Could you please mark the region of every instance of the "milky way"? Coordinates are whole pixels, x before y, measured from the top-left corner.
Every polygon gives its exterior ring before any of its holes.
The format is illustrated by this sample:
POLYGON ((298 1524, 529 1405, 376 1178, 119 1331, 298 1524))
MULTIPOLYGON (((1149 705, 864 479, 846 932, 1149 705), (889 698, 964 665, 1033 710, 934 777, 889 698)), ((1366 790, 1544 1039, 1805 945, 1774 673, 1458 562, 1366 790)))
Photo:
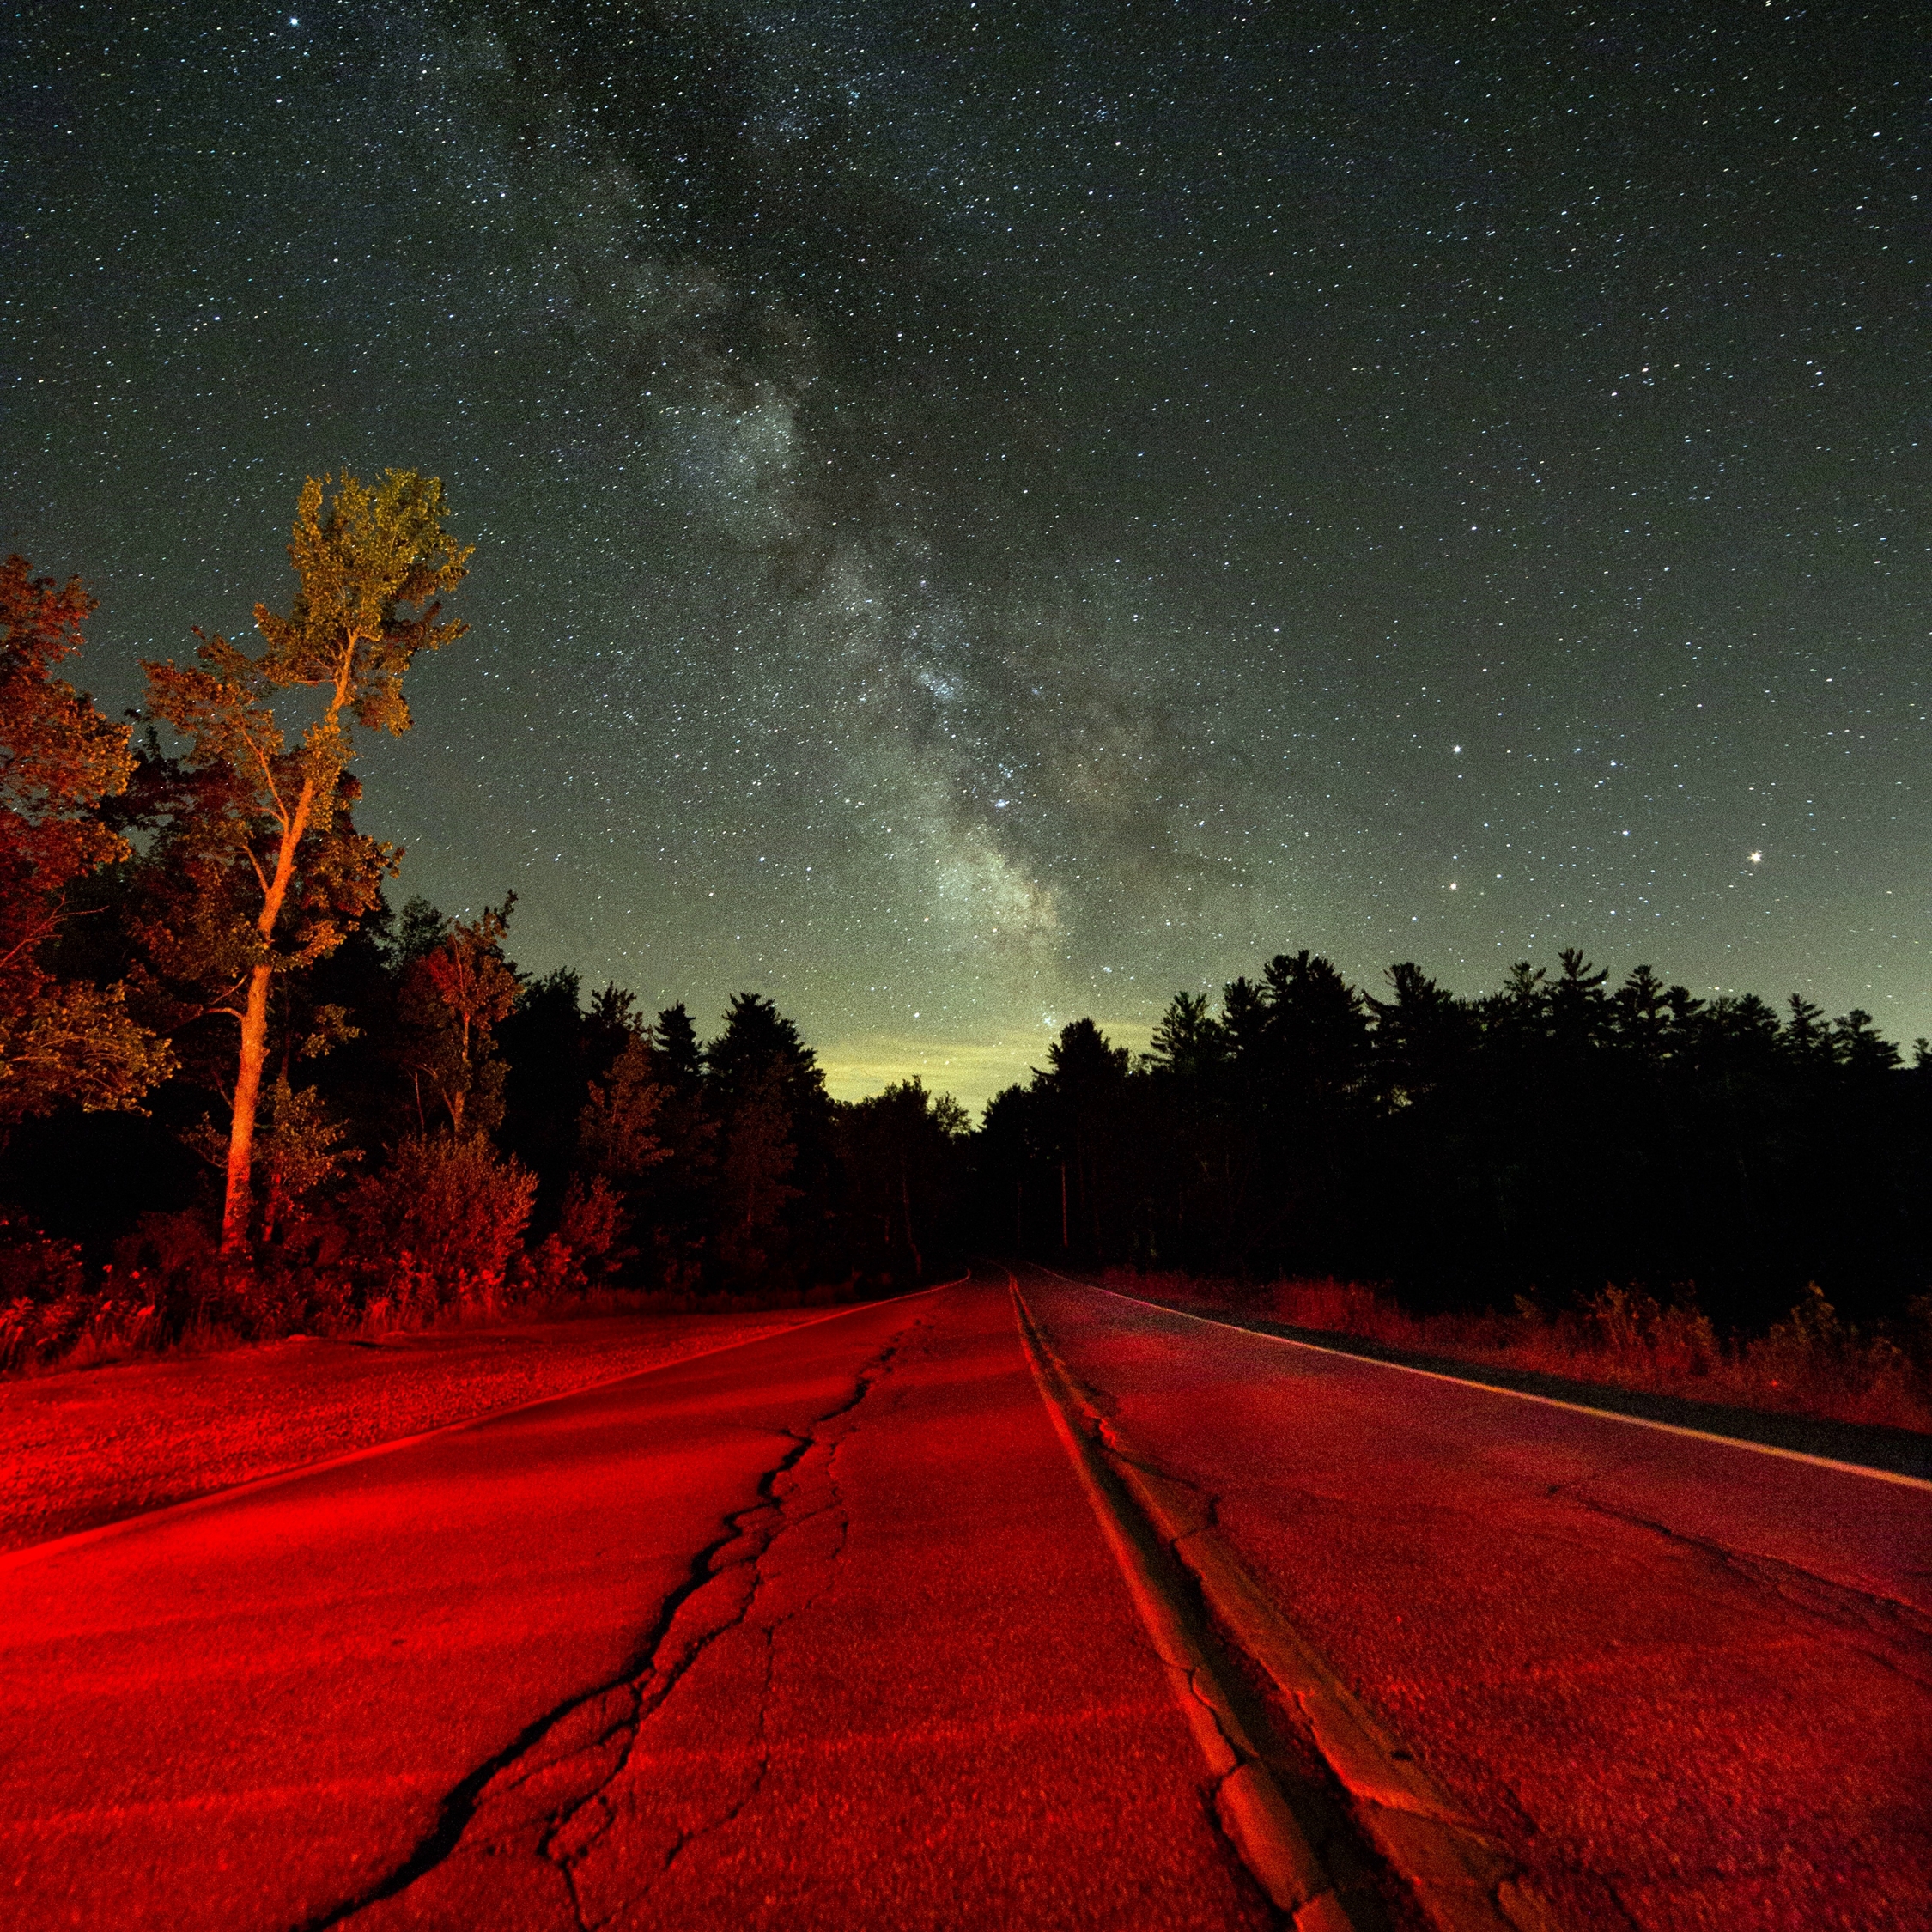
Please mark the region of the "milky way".
POLYGON ((404 884, 456 911, 518 890, 514 951, 711 1014, 740 986, 771 993, 820 1044, 845 1091, 908 1069, 981 1098, 1078 1012, 1139 1039, 1168 997, 1307 945, 1368 984, 1403 957, 1467 992, 1571 943, 1613 969, 1869 1009, 1895 1037, 1932 1030, 1926 873, 1925 77, 1900 15, 1844 9, 543 6, 46 9, 9 51, 6 544, 101 595, 88 677, 106 702, 137 696, 135 662, 282 592, 280 540, 305 472, 399 464, 440 471, 479 556, 463 601, 472 635, 416 674, 415 735, 368 758, 370 826, 410 847, 404 884))

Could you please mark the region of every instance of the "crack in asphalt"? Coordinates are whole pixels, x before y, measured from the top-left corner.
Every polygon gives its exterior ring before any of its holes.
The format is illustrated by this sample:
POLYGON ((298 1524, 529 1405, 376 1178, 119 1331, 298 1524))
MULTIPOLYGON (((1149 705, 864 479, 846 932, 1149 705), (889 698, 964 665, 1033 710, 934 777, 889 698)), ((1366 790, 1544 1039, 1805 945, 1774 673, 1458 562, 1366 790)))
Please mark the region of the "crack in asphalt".
MULTIPOLYGON (((822 1517, 830 1517, 835 1538, 821 1561, 828 1572, 843 1558, 851 1527, 835 1473, 839 1456, 848 1436, 827 1443, 823 1472, 827 1499, 799 1513, 789 1507, 797 1493, 775 1499, 779 1519, 751 1561, 752 1589, 737 1618, 706 1637, 698 1650, 708 1648, 732 1629, 745 1627, 769 1582, 763 1564, 781 1537, 822 1517)), ((775 1675, 775 1641, 778 1631, 811 1607, 823 1595, 829 1578, 781 1614, 758 1626, 763 1646, 762 1682, 756 1698, 757 1755, 748 1790, 717 1816, 691 1828, 681 1830, 665 1856, 657 1877, 663 1878, 693 1843, 727 1828, 758 1797, 770 1771, 769 1702, 775 1675)), ((898 1346, 895 1344, 860 1377, 863 1385, 852 1402, 814 1425, 803 1455, 790 1465, 791 1471, 799 1468, 812 1449, 822 1445, 817 1430, 854 1412, 884 1374, 898 1346)))
MULTIPOLYGON (((707 1580, 659 1616, 659 1637, 631 1715, 619 1728, 625 1735, 616 1759, 593 1789, 556 1813, 537 1848, 563 1874, 581 1932, 594 1932, 615 1914, 586 1911, 580 1871, 617 1820, 610 1794, 625 1772, 647 1727, 702 1656, 730 1632, 745 1628, 768 1583, 765 1562, 781 1537, 825 1516, 831 1518, 835 1535, 823 1561, 828 1569, 844 1553, 849 1526, 834 1471, 841 1440, 824 1443, 820 1431, 858 1410, 899 1351, 894 1343, 860 1371, 849 1400, 816 1419, 803 1434, 793 1433, 793 1448, 760 1480, 758 1501, 731 1518, 731 1533, 713 1547, 707 1580), (666 1668, 659 1656, 672 1637, 678 1613, 709 1583, 725 1581, 743 1591, 723 1619, 688 1639, 666 1668), (803 1486, 796 1484, 781 1494, 780 1485, 799 1471, 814 1449, 823 1446, 826 1499, 800 1511, 793 1508, 803 1486), (598 1817, 586 1835, 570 1831, 580 1815, 594 1807, 598 1817)), ((756 1800, 770 1771, 767 1707, 774 1679, 775 1633, 823 1595, 823 1583, 784 1613, 762 1627, 763 1676, 756 1695, 757 1749, 748 1788, 714 1816, 677 1831, 650 1884, 619 1901, 619 1909, 635 1904, 670 1872, 693 1844, 728 1827, 756 1800)))
POLYGON ((1923 1687, 1932 1688, 1932 1620, 1918 1607, 1874 1590, 1839 1582, 1788 1560, 1740 1551, 1716 1540, 1676 1529, 1662 1522, 1589 1497, 1578 1487, 1562 1485, 1572 1503, 1591 1512, 1645 1531, 1671 1546, 1698 1555, 1762 1598, 1773 1598, 1832 1630, 1855 1652, 1923 1687))
MULTIPOLYGON (((301 1924, 296 1932, 325 1932, 420 1881, 450 1858, 488 1809, 501 1804, 513 1814, 487 1843, 489 1850, 539 1826, 532 1850, 560 1874, 579 1932, 593 1932, 613 1914, 587 1914, 578 1874, 586 1858, 617 1820, 608 1794, 629 1765, 642 1733, 699 1659, 721 1637, 744 1625, 766 1582, 763 1562, 780 1536, 829 1512, 837 1528, 827 1564, 843 1555, 848 1527, 833 1467, 840 1442, 823 1443, 823 1431, 857 1410, 887 1371, 902 1344, 895 1340, 860 1367, 848 1397, 812 1419, 804 1431, 783 1430, 792 1446, 760 1478, 753 1503, 727 1516, 719 1534, 694 1554, 683 1580, 665 1596, 651 1625, 612 1680, 568 1698, 526 1726, 504 1749, 476 1767, 446 1795, 435 1824, 406 1860, 368 1890, 301 1924), (795 1488, 782 1496, 778 1489, 820 1445, 826 1449, 824 1475, 829 1499, 794 1515, 795 1488), (736 1599, 720 1619, 673 1644, 686 1609, 718 1584, 736 1599), (562 1783, 562 1792, 545 1791, 534 1813, 516 1816, 515 1797, 534 1786, 562 1783)), ((661 1880, 692 1841, 728 1826, 757 1795, 769 1768, 769 1750, 761 1750, 750 1788, 720 1815, 677 1834, 656 1874, 661 1880)), ((822 1587, 764 1628, 765 1669, 757 1704, 760 1743, 763 1747, 775 1631, 822 1595, 822 1587)))

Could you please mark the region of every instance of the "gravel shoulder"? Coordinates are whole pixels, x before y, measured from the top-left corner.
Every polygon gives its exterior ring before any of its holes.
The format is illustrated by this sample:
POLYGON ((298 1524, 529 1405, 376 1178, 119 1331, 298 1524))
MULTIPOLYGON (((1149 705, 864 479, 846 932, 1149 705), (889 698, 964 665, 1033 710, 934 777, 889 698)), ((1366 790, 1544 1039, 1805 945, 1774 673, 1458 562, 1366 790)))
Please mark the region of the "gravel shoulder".
POLYGON ((0 1550, 14 1550, 190 1499, 266 1475, 665 1364, 818 1318, 824 1309, 783 1309, 748 1314, 592 1315, 532 1324, 386 1337, 375 1342, 302 1337, 215 1354, 118 1363, 0 1382, 0 1550))

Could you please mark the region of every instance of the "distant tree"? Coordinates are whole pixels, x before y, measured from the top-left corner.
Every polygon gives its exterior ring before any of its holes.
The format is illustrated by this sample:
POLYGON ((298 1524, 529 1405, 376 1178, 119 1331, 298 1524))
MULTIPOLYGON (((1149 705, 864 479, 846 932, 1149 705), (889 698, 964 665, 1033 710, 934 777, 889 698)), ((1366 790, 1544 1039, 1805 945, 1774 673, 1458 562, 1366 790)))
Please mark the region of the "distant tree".
POLYGON ((965 1111, 950 1094, 931 1095, 916 1078, 887 1086, 879 1095, 835 1108, 835 1136, 842 1176, 845 1212, 856 1226, 860 1247, 888 1269, 909 1262, 912 1279, 924 1279, 932 1256, 957 1239, 953 1224, 963 1176, 963 1145, 969 1125, 965 1111))
POLYGON ((453 1133, 489 1133, 501 1122, 506 1067, 495 1048, 495 1031, 517 1005, 521 982, 503 954, 503 942, 516 896, 511 892, 499 908, 486 908, 475 921, 454 923, 440 943, 419 956, 407 971, 401 995, 402 1015, 410 1034, 405 1051, 410 1070, 440 1101, 453 1133))
POLYGON ((524 984, 513 1009, 499 1030, 498 1042, 507 1067, 500 1143, 539 1176, 538 1219, 546 1223, 556 1210, 568 1181, 578 1123, 593 1075, 603 1070, 592 1057, 605 1032, 584 1010, 580 975, 565 965, 524 984))
POLYGON ((1788 1057, 1799 1063, 1814 1067, 1830 1065, 1837 1057, 1832 1030, 1820 1007, 1794 992, 1787 1000, 1790 1016, 1784 1030, 1783 1043, 1788 1057))
POLYGON ((1683 989, 1668 989, 1648 964, 1640 964, 1633 968, 1611 999, 1615 1030, 1621 1042, 1645 1059, 1660 1062, 1666 1054, 1674 1018, 1671 1000, 1671 992, 1683 989))
POLYGON ((27 560, 13 555, 0 568, 0 1139, 15 1122, 72 1103, 90 1109, 131 1109, 173 1069, 167 1043, 129 1017, 123 987, 58 975, 47 963, 53 942, 74 912, 70 889, 130 850, 126 839, 101 819, 101 801, 125 792, 134 768, 127 728, 103 719, 86 696, 52 674, 52 667, 81 647, 82 624, 94 605, 76 578, 62 586, 32 575, 27 560))
POLYGON ((665 1285, 675 1289, 694 1286, 702 1275, 707 1257, 714 1253, 719 1123, 711 1109, 703 1079, 703 1054, 686 1009, 681 1003, 664 1010, 610 1070, 612 1081, 623 1070, 634 1094, 636 1113, 666 1157, 650 1164, 648 1175, 628 1183, 627 1201, 636 1226, 649 1230, 658 1274, 665 1285))
POLYGON ((694 1024, 683 1002, 665 1008, 658 1014, 653 1028, 653 1038, 673 1083, 684 1091, 695 1090, 704 1074, 704 1057, 694 1024))
POLYGON ((301 585, 286 617, 258 604, 254 617, 264 647, 252 656, 222 636, 203 637, 193 666, 148 663, 149 710, 186 740, 185 765, 216 781, 182 833, 213 870, 228 875, 234 903, 251 916, 225 919, 210 939, 212 969, 230 978, 240 1035, 230 1115, 223 1219, 223 1251, 237 1255, 248 1244, 253 1133, 268 1042, 270 987, 274 976, 303 968, 331 951, 377 896, 400 855, 355 830, 349 817, 361 788, 349 775, 354 724, 400 736, 411 723, 401 683, 416 651, 436 648, 463 634, 461 623, 440 621, 440 598, 463 580, 471 551, 448 535, 440 481, 392 469, 372 489, 347 474, 325 500, 326 480, 308 479, 300 496, 289 551, 301 585), (274 709, 278 694, 292 688, 320 690, 323 712, 292 748, 274 709))
POLYGON ((1602 990, 1607 978, 1607 969, 1595 969, 1577 948, 1564 948, 1559 954, 1559 976, 1549 987, 1549 1008, 1553 1030, 1559 1042, 1574 1051, 1589 1048, 1602 1037, 1611 1014, 1610 1002, 1602 990))
POLYGON ((1474 1029, 1462 1003, 1412 963, 1400 963, 1387 969, 1393 998, 1385 1001, 1367 995, 1365 1002, 1375 1018, 1374 1050, 1384 1102, 1394 1107, 1406 1107, 1427 1097, 1455 1075, 1474 1043, 1474 1029))
MULTIPOLYGON (((829 1139, 830 1104, 815 1054, 803 1042, 796 1024, 762 996, 744 992, 729 1001, 722 1030, 704 1051, 704 1105, 720 1132, 719 1255, 731 1271, 744 1276, 769 1265, 780 1273, 816 1264, 832 1177, 829 1139)), ((681 1042, 672 1051, 685 1057, 681 1042)))
POLYGON ((1131 1058, 1125 1048, 1114 1047, 1091 1018, 1069 1022, 1048 1050, 1048 1071, 1036 1077, 1046 1097, 1057 1144, 1061 1190, 1061 1246, 1099 1255, 1107 1245, 1103 1221, 1106 1200, 1115 1176, 1110 1155, 1131 1058))
POLYGON ((727 1007, 723 1030, 705 1054, 706 1075, 720 1111, 726 1114, 767 1072, 775 1072, 788 1102, 794 1106, 809 1100, 822 1106, 823 1082, 813 1051, 804 1043, 795 1023, 779 1012, 771 1000, 749 992, 733 996, 727 1007))
POLYGON ((395 919, 390 950, 393 967, 400 972, 438 945, 448 933, 450 921, 426 898, 419 895, 410 896, 395 919))
POLYGON ((1176 993, 1150 1039, 1149 1058, 1156 1064, 1187 1077, 1197 1077, 1212 1071, 1225 1061, 1230 1049, 1230 1034, 1209 1012, 1208 995, 1184 991, 1176 993))
POLYGON ((648 1032, 647 1025, 637 1011, 635 995, 609 981, 592 999, 583 1024, 586 1077, 596 1079, 606 1072, 631 1038, 648 1032))
POLYGON ((678 1098, 677 1091, 666 1077, 668 1070, 647 1036, 634 1031, 604 1078, 593 1084, 581 1113, 579 1131, 580 1151, 593 1171, 624 1190, 635 1188, 653 1170, 671 1158, 673 1151, 664 1135, 678 1098))
POLYGON ((743 1078, 731 1114, 720 1174, 723 1198, 719 1254, 728 1270, 744 1279, 756 1279, 772 1272, 782 1236, 784 1211, 805 1192, 793 1182, 798 1163, 792 1110, 788 1103, 783 1072, 777 1064, 769 1062, 743 1078))
POLYGON ((1840 1065, 1856 1077, 1887 1073, 1900 1066, 1902 1055, 1898 1047, 1877 1034, 1870 1013, 1856 1008, 1832 1024, 1832 1052, 1840 1065))

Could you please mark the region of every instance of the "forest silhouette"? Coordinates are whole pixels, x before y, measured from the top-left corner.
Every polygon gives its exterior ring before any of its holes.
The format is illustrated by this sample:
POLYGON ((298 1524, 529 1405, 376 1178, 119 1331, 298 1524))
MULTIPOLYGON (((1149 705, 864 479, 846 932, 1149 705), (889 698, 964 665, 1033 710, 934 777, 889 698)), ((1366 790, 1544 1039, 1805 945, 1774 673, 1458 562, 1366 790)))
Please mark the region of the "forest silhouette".
POLYGON ((626 989, 516 967, 514 896, 466 920, 384 896, 401 855, 356 827, 352 730, 407 731, 402 683, 413 655, 461 633, 437 601, 468 569, 434 479, 392 471, 380 485, 306 486, 289 546, 301 587, 286 616, 257 605, 258 653, 204 636, 191 666, 153 663, 141 731, 109 722, 55 672, 80 646, 91 598, 9 558, 0 580, 0 1367, 69 1355, 90 1335, 140 1346, 214 1326, 240 1335, 410 1321, 617 1288, 675 1304, 877 1296, 939 1279, 975 1253, 1239 1280, 1291 1277, 1376 1283, 1413 1314, 1575 1302, 1616 1284, 1761 1331, 1815 1282, 1860 1322, 1901 1318, 1932 1277, 1932 1052, 1920 1041, 1911 1066, 1860 1010, 1831 1020, 1803 997, 1698 996, 1638 965, 1616 987, 1574 949, 1464 998, 1406 961, 1363 988, 1311 951, 1279 953, 1219 993, 1178 993, 1139 1057, 1078 1018, 974 1127, 958 1103, 911 1080, 857 1103, 831 1100, 813 1050, 767 997, 738 993, 708 1040, 682 1003, 647 1015, 626 989), (297 687, 322 709, 299 735, 297 687))

